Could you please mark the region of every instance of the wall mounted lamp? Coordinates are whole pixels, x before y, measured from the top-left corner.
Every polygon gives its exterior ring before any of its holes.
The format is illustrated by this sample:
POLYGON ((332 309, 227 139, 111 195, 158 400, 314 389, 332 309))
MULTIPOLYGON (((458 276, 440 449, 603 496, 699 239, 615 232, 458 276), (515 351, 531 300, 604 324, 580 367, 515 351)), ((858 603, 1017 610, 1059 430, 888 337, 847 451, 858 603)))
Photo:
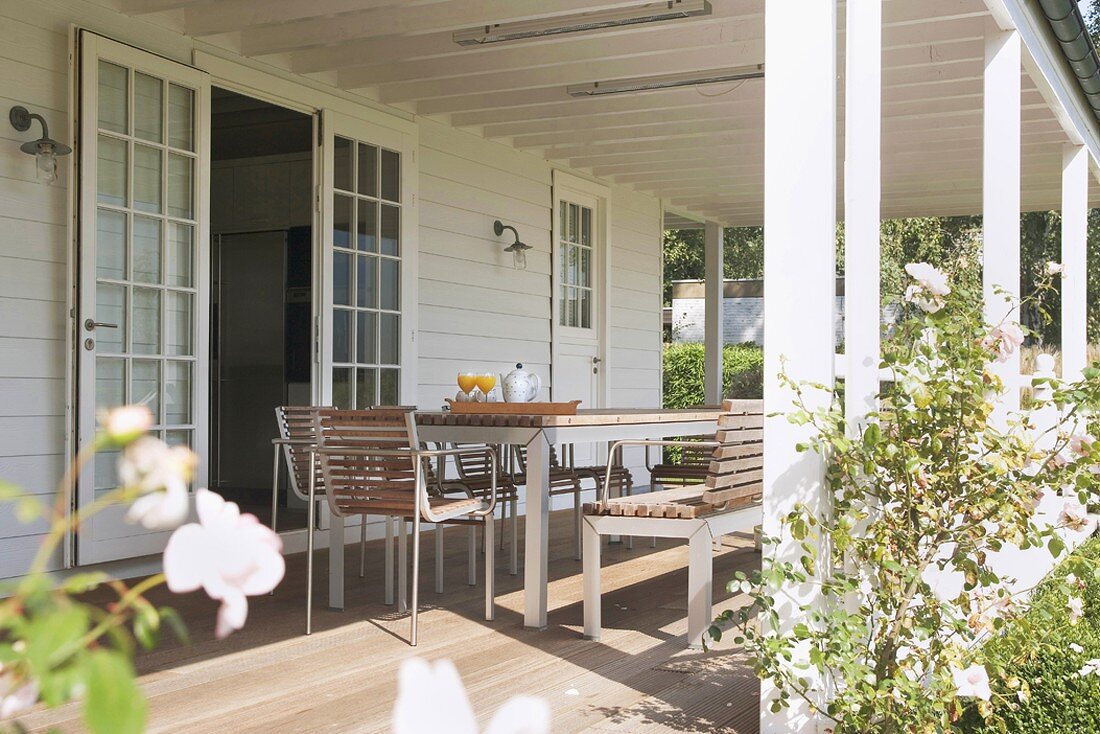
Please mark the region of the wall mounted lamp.
POLYGON ((499 219, 494 222, 494 232, 497 236, 501 236, 505 230, 509 230, 515 235, 515 241, 503 250, 512 254, 514 267, 519 270, 525 270, 527 266, 527 262, 526 251, 532 249, 531 246, 522 242, 515 227, 503 224, 499 219))
POLYGON ((70 154, 73 150, 70 146, 50 138, 46 121, 42 115, 29 112, 24 106, 15 106, 10 109, 9 119, 13 127, 20 132, 25 132, 30 128, 32 120, 38 120, 42 128, 42 135, 39 139, 27 142, 20 146, 20 151, 36 156, 36 178, 48 184, 56 180, 58 174, 57 157, 70 154))

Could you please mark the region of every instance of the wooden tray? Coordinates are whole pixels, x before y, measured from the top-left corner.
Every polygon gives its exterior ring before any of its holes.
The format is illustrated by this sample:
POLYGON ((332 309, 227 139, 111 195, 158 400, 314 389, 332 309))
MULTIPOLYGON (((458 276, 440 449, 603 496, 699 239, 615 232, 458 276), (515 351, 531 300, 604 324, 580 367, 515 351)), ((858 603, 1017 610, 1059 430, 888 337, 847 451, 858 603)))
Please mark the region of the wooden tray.
POLYGON ((490 414, 513 415, 576 415, 580 399, 567 402, 537 402, 517 403, 499 402, 495 403, 475 402, 457 402, 447 397, 446 401, 452 413, 457 414, 490 414))

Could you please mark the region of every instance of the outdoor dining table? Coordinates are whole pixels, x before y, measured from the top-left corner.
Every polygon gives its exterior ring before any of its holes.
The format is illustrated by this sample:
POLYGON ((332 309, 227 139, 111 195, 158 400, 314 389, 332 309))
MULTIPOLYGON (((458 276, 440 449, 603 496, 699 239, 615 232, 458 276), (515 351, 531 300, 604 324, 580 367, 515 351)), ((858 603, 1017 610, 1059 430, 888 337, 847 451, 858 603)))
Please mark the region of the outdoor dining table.
MULTIPOLYGON (((456 414, 448 412, 417 412, 419 440, 431 443, 481 443, 503 445, 522 445, 527 447, 527 467, 524 578, 524 626, 533 630, 547 627, 548 591, 548 546, 550 499, 548 491, 551 446, 567 444, 605 443, 626 439, 662 439, 672 437, 714 434, 721 408, 709 406, 682 410, 652 409, 581 409, 574 415, 456 414)), ((338 543, 330 547, 330 607, 343 608, 343 545, 338 543)), ((342 518, 332 516, 331 537, 343 537, 344 523, 342 518)))

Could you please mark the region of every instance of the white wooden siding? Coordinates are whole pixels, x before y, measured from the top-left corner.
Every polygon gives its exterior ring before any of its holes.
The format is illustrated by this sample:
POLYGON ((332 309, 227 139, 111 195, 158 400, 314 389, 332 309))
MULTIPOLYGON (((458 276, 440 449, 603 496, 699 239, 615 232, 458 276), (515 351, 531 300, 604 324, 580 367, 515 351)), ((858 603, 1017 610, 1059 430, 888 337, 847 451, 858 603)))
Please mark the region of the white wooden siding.
MULTIPOLYGON (((457 390, 454 374, 461 369, 507 372, 519 361, 544 377, 544 397, 549 395, 552 195, 551 164, 539 156, 419 117, 419 307, 416 343, 419 354, 418 403, 425 408, 437 407, 457 390), (523 241, 533 246, 527 271, 516 271, 504 247, 508 242, 491 234, 497 218, 518 228, 523 241)), ((70 282, 66 219, 69 194, 65 161, 59 181, 49 187, 35 181, 34 160, 17 149, 29 136, 0 126, 0 478, 20 483, 49 502, 63 470, 66 447, 67 291, 70 282)), ((128 18, 85 0, 48 0, 38 3, 0 5, 0 108, 21 104, 47 117, 52 136, 70 143, 69 112, 68 32, 71 23, 182 62, 189 62, 194 42, 146 20, 128 18)), ((661 212, 659 200, 625 187, 611 187, 609 403, 616 406, 654 406, 660 403, 660 324, 661 212)), ((0 508, 0 579, 23 571, 41 539, 42 524, 21 525, 7 508, 0 508)), ((639 454, 627 462, 638 471, 644 466, 639 454)))
MULTIPOLYGON (((66 324, 67 253, 65 219, 67 190, 64 174, 50 187, 36 181, 34 158, 19 151, 18 145, 30 138, 6 124, 0 127, 0 479, 19 484, 48 504, 61 475, 65 452, 66 324)), ((52 137, 69 142, 67 30, 45 19, 40 23, 31 22, 26 13, 9 3, 0 8, 0 106, 5 111, 18 103, 46 116, 52 137)), ((24 526, 13 514, 10 504, 0 506, 0 577, 9 577, 26 568, 46 530, 43 521, 24 526)), ((51 566, 59 566, 56 556, 51 566)))

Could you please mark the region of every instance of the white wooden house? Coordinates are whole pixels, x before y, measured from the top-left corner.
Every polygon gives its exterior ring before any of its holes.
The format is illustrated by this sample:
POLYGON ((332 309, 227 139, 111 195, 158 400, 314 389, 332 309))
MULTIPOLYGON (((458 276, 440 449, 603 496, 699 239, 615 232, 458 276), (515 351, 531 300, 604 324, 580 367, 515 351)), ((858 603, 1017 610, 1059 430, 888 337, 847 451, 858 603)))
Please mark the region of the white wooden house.
MULTIPOLYGON (((809 0, 798 3, 727 0, 0 0, 0 101, 45 117, 51 136, 75 149, 43 174, 19 147, 41 131, 0 127, 0 477, 51 495, 66 463, 93 429, 96 405, 148 400, 167 440, 191 443, 205 459, 201 480, 244 500, 266 486, 272 402, 441 404, 461 370, 504 372, 519 362, 541 374, 547 395, 595 406, 656 407, 661 399, 661 235, 664 220, 705 222, 708 234, 708 343, 719 344, 720 227, 765 225, 766 402, 780 410, 787 398, 774 377, 782 354, 795 376, 827 382, 844 373, 853 414, 867 407, 876 383, 879 218, 983 213, 986 283, 1016 288, 1020 210, 1063 209, 1065 264, 1064 364, 1072 371, 1084 365, 1085 215, 1100 149, 1096 57, 1071 0, 809 0), (847 229, 846 357, 833 355, 834 233, 839 211, 847 229), (494 235, 494 221, 513 226, 530 249, 525 270, 513 267, 512 234, 494 235)), ((767 517, 820 491, 821 466, 795 455, 798 431, 778 418, 766 427, 767 517)), ((165 542, 107 513, 66 545, 54 568, 139 560, 165 542)), ((20 573, 45 528, 20 525, 6 507, 0 515, 0 578, 20 573)), ((98 457, 79 475, 78 506, 112 481, 110 457, 98 457)), ((712 350, 707 394, 717 398, 717 350, 712 350)), ((301 533, 290 531, 288 548, 303 548, 301 533)))

